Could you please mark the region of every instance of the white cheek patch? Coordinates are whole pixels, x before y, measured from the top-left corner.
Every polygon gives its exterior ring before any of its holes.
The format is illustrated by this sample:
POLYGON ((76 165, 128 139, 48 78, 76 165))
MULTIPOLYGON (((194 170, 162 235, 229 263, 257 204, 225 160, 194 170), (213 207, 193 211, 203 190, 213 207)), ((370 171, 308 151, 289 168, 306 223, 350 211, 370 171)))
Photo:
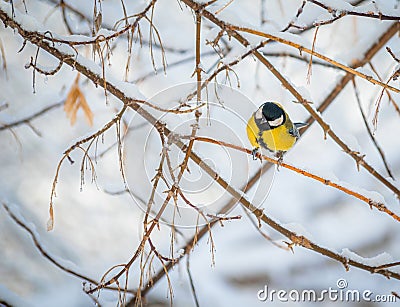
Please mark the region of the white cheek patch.
POLYGON ((263 118, 262 109, 262 107, 261 107, 256 111, 255 116, 255 118, 259 120, 263 118))
POLYGON ((284 119, 282 114, 280 117, 272 121, 268 121, 268 123, 271 127, 275 127, 280 126, 283 122, 284 119))

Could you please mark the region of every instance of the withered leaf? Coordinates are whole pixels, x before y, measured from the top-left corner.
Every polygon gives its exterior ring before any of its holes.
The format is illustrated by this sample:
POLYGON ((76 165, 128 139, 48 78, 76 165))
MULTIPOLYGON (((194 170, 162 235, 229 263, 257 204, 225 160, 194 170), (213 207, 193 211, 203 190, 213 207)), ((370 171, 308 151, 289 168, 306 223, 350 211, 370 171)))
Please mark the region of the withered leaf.
POLYGON ((80 88, 79 84, 79 80, 80 74, 78 74, 69 92, 64 104, 64 110, 67 116, 70 120, 71 125, 74 125, 76 121, 77 115, 78 110, 81 108, 88 123, 91 127, 93 124, 93 113, 90 108, 84 95, 80 88))

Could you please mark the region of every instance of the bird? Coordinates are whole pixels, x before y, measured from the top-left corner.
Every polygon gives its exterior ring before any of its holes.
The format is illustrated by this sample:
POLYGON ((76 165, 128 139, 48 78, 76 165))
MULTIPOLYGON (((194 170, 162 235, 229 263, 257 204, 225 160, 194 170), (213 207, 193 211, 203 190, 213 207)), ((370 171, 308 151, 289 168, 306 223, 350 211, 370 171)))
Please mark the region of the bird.
POLYGON ((262 104, 252 115, 248 121, 246 129, 248 138, 253 148, 252 153, 254 161, 257 159, 257 154, 261 146, 274 154, 279 160, 281 162, 283 158, 283 153, 289 150, 300 136, 299 129, 306 127, 308 124, 299 122, 293 123, 281 104, 269 101, 262 104))

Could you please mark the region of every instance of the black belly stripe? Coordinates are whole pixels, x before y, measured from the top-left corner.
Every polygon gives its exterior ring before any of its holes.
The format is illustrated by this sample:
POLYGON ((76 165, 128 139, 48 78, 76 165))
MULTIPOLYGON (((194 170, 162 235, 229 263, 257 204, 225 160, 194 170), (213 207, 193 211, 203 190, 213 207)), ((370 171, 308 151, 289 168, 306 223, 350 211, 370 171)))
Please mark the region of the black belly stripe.
POLYGON ((271 152, 275 152, 272 149, 268 148, 267 144, 264 141, 262 137, 262 135, 263 131, 259 131, 258 136, 257 142, 264 148, 271 152))

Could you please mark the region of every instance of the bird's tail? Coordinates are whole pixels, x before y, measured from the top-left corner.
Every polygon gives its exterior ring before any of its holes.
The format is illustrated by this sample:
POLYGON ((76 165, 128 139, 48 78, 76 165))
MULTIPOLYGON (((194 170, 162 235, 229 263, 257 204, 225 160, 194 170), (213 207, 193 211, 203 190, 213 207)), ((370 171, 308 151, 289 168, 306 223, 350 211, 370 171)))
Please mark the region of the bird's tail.
POLYGON ((294 125, 298 130, 299 128, 299 130, 308 126, 308 124, 306 123, 296 122, 298 123, 294 123, 294 125))

